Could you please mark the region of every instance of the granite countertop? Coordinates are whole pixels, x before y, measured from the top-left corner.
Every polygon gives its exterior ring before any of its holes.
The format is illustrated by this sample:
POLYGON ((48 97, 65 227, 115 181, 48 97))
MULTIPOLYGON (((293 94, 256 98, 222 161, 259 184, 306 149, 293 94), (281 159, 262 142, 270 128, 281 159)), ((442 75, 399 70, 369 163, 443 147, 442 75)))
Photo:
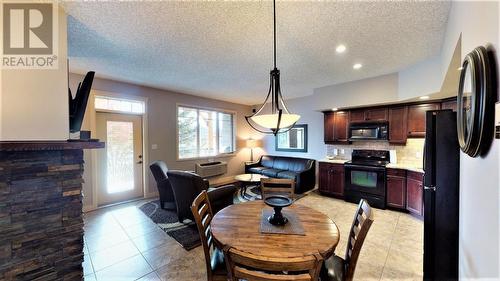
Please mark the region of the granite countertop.
POLYGON ((418 167, 406 164, 402 164, 398 163, 397 164, 393 163, 389 163, 386 167, 388 168, 397 169, 404 169, 410 171, 422 173, 424 173, 424 171, 422 167, 418 167))
MULTIPOLYGON (((403 164, 399 163, 395 164, 394 163, 390 163, 385 167, 395 169, 404 169, 410 171, 418 172, 420 173, 424 173, 423 168, 415 166, 408 164, 403 164)), ((318 162, 323 162, 337 164, 343 164, 348 161, 350 160, 346 159, 329 159, 326 158, 318 160, 318 162)))
POLYGON ((343 164, 348 161, 351 161, 348 159, 329 159, 326 158, 318 160, 318 162, 324 162, 338 164, 343 164))

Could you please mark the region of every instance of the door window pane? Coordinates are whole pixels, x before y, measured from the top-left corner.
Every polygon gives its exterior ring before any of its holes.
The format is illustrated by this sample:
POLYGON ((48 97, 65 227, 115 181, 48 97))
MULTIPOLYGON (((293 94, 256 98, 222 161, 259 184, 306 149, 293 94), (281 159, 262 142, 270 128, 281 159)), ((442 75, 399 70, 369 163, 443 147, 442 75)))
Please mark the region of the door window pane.
POLYGON ((113 111, 141 114, 145 112, 145 107, 144 102, 132 100, 127 100, 114 98, 97 96, 95 99, 95 108, 97 109, 113 111))
POLYGON ((107 121, 106 127, 107 131, 106 152, 107 170, 107 191, 109 194, 114 193, 131 190, 134 188, 134 176, 133 123, 129 122, 107 121))

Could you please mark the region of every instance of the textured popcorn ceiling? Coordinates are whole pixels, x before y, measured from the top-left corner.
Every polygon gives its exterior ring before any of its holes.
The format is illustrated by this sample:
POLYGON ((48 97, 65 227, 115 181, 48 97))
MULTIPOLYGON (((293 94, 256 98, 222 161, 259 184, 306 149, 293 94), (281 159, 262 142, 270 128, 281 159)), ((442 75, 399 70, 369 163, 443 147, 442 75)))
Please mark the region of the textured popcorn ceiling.
MULTIPOLYGON (((268 91, 269 71, 272 67, 272 2, 268 1, 250 2, 66 2, 64 6, 69 15, 69 50, 71 71, 81 73, 95 69, 97 76, 241 103, 252 104, 261 103, 268 91)), ((315 88, 394 72, 439 53, 450 6, 449 2, 281 2, 277 2, 278 29, 278 67, 281 71, 283 95, 287 98, 310 95, 315 88), (341 55, 335 54, 335 46, 340 43, 347 45, 347 52, 341 55), (352 65, 359 62, 365 66, 360 70, 353 70, 352 65)))

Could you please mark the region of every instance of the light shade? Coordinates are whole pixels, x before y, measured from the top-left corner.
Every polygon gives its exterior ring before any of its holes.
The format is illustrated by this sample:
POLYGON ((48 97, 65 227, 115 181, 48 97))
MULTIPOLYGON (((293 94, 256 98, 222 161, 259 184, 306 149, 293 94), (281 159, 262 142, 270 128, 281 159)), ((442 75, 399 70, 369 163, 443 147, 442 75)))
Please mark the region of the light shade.
MULTIPOLYGON (((264 114, 260 115, 256 115, 251 117, 252 121, 262 127, 272 129, 276 129, 278 125, 278 120, 279 114, 264 114)), ((300 115, 294 114, 282 114, 281 116, 281 120, 279 126, 279 128, 286 128, 291 126, 295 123, 300 119, 300 115)))
POLYGON ((248 148, 256 148, 261 146, 261 142, 262 141, 253 139, 250 139, 246 140, 246 145, 244 145, 248 148))

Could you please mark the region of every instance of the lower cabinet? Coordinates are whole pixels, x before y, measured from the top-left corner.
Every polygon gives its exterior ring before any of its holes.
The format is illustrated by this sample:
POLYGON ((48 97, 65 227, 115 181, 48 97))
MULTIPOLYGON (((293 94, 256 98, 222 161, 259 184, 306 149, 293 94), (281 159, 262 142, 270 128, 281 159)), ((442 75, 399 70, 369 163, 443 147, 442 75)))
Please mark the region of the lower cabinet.
POLYGON ((407 171, 407 180, 406 184, 407 188, 407 194, 406 199, 407 203, 406 208, 410 213, 421 216, 423 215, 423 174, 417 172, 407 171))
POLYGON ((323 194, 332 196, 342 198, 344 194, 344 168, 343 164, 339 164, 323 162, 319 162, 319 191, 323 194))
POLYGON ((401 209, 406 209, 406 191, 407 187, 406 182, 407 181, 406 176, 406 170, 398 169, 387 169, 387 194, 386 198, 387 202, 387 206, 394 208, 401 209))

